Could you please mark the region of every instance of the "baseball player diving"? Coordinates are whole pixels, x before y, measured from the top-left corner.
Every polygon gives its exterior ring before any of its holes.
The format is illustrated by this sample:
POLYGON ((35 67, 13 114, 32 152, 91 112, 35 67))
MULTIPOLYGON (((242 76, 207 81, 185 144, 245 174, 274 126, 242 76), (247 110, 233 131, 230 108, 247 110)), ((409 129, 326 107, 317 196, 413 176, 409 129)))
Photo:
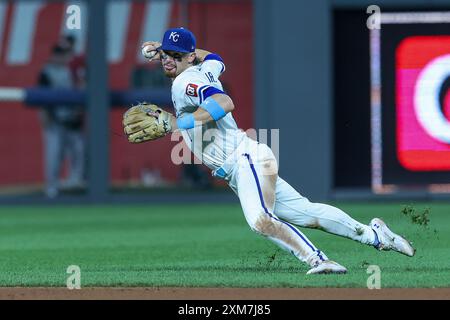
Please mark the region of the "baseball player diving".
POLYGON ((316 228, 372 246, 379 250, 393 250, 411 257, 416 251, 407 240, 391 231, 382 220, 375 218, 367 225, 360 223, 341 210, 329 205, 310 202, 279 176, 277 162, 272 150, 266 145, 251 139, 237 126, 232 114, 235 106, 231 98, 224 91, 219 78, 225 70, 225 63, 219 55, 197 48, 194 34, 185 28, 174 28, 166 31, 161 42, 153 41, 145 42, 142 46, 144 55, 149 61, 160 60, 165 75, 172 79, 172 99, 176 114, 172 115, 155 105, 143 103, 132 107, 124 114, 123 120, 124 130, 130 143, 140 143, 156 139, 176 131, 180 131, 187 145, 197 158, 212 170, 213 176, 226 180, 230 187, 238 196, 247 222, 252 230, 262 235, 310 266, 308 274, 337 273, 347 273, 347 268, 331 260, 308 239, 296 226, 312 228, 316 228))

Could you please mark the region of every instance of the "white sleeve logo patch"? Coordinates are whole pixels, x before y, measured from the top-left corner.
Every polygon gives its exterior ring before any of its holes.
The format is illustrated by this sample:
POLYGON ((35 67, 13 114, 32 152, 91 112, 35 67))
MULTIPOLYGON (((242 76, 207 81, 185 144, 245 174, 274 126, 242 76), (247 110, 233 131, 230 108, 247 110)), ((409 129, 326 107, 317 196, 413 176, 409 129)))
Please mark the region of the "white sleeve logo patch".
POLYGON ((189 83, 186 88, 186 93, 188 96, 197 97, 198 97, 197 88, 198 90, 198 85, 189 83))

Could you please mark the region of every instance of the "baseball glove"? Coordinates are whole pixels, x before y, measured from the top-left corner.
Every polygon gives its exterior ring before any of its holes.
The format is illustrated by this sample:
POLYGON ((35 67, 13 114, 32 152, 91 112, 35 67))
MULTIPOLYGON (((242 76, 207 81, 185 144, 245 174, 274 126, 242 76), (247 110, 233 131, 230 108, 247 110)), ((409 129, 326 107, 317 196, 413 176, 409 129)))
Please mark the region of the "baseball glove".
POLYGON ((140 103, 137 105, 133 106, 124 113, 123 122, 124 131, 128 138, 129 142, 134 143, 139 143, 160 138, 171 132, 171 121, 172 115, 155 105, 146 103, 140 103))

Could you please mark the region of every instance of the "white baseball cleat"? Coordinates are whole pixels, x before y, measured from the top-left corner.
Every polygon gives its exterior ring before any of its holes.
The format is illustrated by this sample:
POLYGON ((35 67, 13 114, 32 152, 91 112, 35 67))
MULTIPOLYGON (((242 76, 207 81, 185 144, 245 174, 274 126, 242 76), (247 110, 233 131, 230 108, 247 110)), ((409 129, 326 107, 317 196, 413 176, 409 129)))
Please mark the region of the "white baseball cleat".
POLYGON ((379 250, 393 250, 411 257, 415 254, 415 249, 411 245, 409 241, 391 231, 387 226, 382 220, 378 218, 374 218, 370 223, 371 228, 372 228, 378 237, 379 243, 375 248, 379 250))
POLYGON ((306 273, 307 275, 314 274, 343 274, 347 272, 347 269, 336 262, 335 262, 331 260, 326 260, 311 269, 306 273))

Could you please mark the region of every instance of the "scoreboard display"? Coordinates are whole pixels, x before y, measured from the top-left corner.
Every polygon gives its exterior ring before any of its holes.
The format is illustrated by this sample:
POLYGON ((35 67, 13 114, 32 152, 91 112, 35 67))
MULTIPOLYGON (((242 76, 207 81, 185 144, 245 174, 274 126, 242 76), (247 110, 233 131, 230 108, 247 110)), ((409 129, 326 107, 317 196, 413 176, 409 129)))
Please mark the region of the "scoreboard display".
POLYGON ((429 11, 388 11, 381 7, 378 27, 370 27, 367 22, 371 15, 364 10, 351 10, 343 9, 334 11, 334 185, 335 189, 370 189, 375 193, 391 193, 404 190, 445 193, 450 193, 450 9, 429 11))
POLYGON ((411 12, 399 13, 382 13, 380 29, 370 30, 371 98, 371 185, 374 192, 390 192, 398 189, 424 187, 431 191, 450 190, 450 12, 411 12))

